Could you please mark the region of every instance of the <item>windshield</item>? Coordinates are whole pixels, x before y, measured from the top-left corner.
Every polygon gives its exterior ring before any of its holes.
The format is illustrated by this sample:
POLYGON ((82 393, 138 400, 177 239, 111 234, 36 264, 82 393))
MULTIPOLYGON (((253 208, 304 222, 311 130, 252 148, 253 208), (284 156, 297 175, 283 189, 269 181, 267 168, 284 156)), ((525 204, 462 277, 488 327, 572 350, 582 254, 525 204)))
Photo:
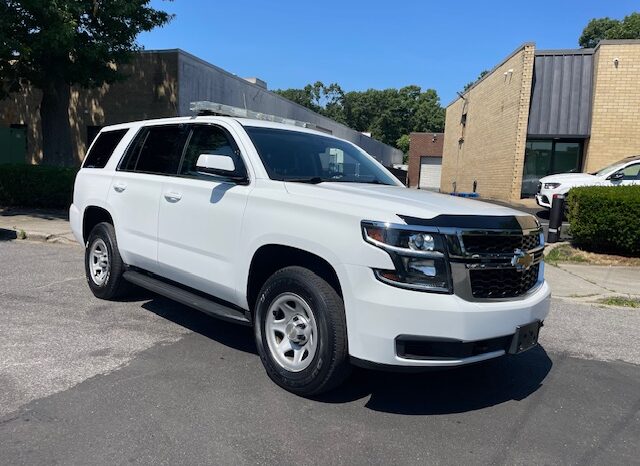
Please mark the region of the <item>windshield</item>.
POLYGON ((244 127, 257 150, 270 178, 276 180, 316 183, 323 182, 349 182, 382 184, 397 186, 395 178, 376 164, 365 153, 349 143, 329 137, 296 131, 259 127, 244 127))

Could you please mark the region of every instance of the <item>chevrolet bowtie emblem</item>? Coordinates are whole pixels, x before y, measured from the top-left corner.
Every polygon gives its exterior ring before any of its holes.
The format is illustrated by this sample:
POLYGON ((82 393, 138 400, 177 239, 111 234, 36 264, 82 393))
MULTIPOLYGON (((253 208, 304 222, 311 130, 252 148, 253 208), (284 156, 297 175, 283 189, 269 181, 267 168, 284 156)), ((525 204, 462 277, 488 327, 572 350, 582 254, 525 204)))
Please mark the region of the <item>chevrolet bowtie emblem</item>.
POLYGON ((514 252, 514 255, 511 260, 511 265, 515 267, 519 271, 525 271, 530 268, 534 260, 534 256, 520 249, 516 249, 514 252))

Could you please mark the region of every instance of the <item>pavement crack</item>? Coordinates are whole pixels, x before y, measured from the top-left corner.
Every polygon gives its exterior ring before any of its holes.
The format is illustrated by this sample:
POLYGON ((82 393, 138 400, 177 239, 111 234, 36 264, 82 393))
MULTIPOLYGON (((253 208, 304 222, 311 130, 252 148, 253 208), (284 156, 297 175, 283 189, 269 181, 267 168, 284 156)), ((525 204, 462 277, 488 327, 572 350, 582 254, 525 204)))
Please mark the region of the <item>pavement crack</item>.
POLYGON ((614 292, 616 291, 607 288, 593 281, 579 275, 575 273, 570 270, 565 268, 560 265, 555 266, 565 272, 584 281, 604 290, 608 292, 614 292))

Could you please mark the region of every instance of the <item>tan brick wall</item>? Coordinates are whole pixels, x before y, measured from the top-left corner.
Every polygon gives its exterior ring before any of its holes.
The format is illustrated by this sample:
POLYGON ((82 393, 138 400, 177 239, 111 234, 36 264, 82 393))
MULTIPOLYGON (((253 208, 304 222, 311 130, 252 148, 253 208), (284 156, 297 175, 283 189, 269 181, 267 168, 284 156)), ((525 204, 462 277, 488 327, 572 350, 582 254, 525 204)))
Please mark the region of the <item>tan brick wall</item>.
POLYGON ((525 44, 465 93, 467 104, 467 118, 466 127, 460 123, 464 104, 463 98, 459 98, 447 107, 444 140, 441 191, 452 192, 454 180, 459 192, 472 192, 473 181, 477 180, 477 192, 483 197, 507 200, 520 199, 520 194, 534 61, 534 44, 525 44))
MULTIPOLYGON (((123 67, 123 72, 129 76, 128 80, 110 85, 105 85, 98 89, 88 89, 72 88, 69 115, 75 157, 79 164, 83 159, 87 148, 87 126, 101 126, 149 118, 177 116, 178 83, 177 81, 178 57, 177 51, 167 53, 144 53, 137 55, 132 63, 123 67)), ((27 163, 39 163, 42 158, 42 146, 39 109, 41 95, 40 90, 29 88, 20 93, 11 95, 8 99, 0 101, 0 125, 27 124, 27 163)))
POLYGON ((592 112, 591 135, 585 161, 585 172, 592 172, 627 156, 640 154, 640 41, 624 41, 616 44, 604 42, 597 47, 594 58, 594 92, 592 112), (619 59, 617 68, 614 62, 615 57, 619 59))

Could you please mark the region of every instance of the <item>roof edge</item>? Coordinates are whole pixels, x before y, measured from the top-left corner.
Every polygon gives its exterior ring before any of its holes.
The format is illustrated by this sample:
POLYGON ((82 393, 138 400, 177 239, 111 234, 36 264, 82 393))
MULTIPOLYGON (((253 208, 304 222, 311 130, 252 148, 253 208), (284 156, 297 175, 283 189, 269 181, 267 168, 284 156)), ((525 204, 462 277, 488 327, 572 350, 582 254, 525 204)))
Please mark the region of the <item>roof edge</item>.
POLYGON ((604 39, 606 40, 601 40, 596 46, 594 50, 596 50, 602 45, 629 45, 640 44, 640 39, 604 39))
POLYGON ((579 48, 575 49, 554 49, 536 50, 535 53, 536 56, 541 56, 564 55, 591 55, 595 52, 595 48, 579 48))
POLYGON ((526 47, 531 46, 535 47, 535 42, 524 42, 514 50, 496 65, 484 76, 476 81, 466 90, 458 94, 458 96, 451 101, 445 108, 447 108, 461 98, 460 94, 463 96, 467 94, 474 88, 478 85, 505 63, 512 58, 526 47))
POLYGON ((433 131, 435 132, 429 131, 416 131, 408 133, 411 135, 425 134, 434 135, 444 135, 444 132, 439 132, 433 131))

